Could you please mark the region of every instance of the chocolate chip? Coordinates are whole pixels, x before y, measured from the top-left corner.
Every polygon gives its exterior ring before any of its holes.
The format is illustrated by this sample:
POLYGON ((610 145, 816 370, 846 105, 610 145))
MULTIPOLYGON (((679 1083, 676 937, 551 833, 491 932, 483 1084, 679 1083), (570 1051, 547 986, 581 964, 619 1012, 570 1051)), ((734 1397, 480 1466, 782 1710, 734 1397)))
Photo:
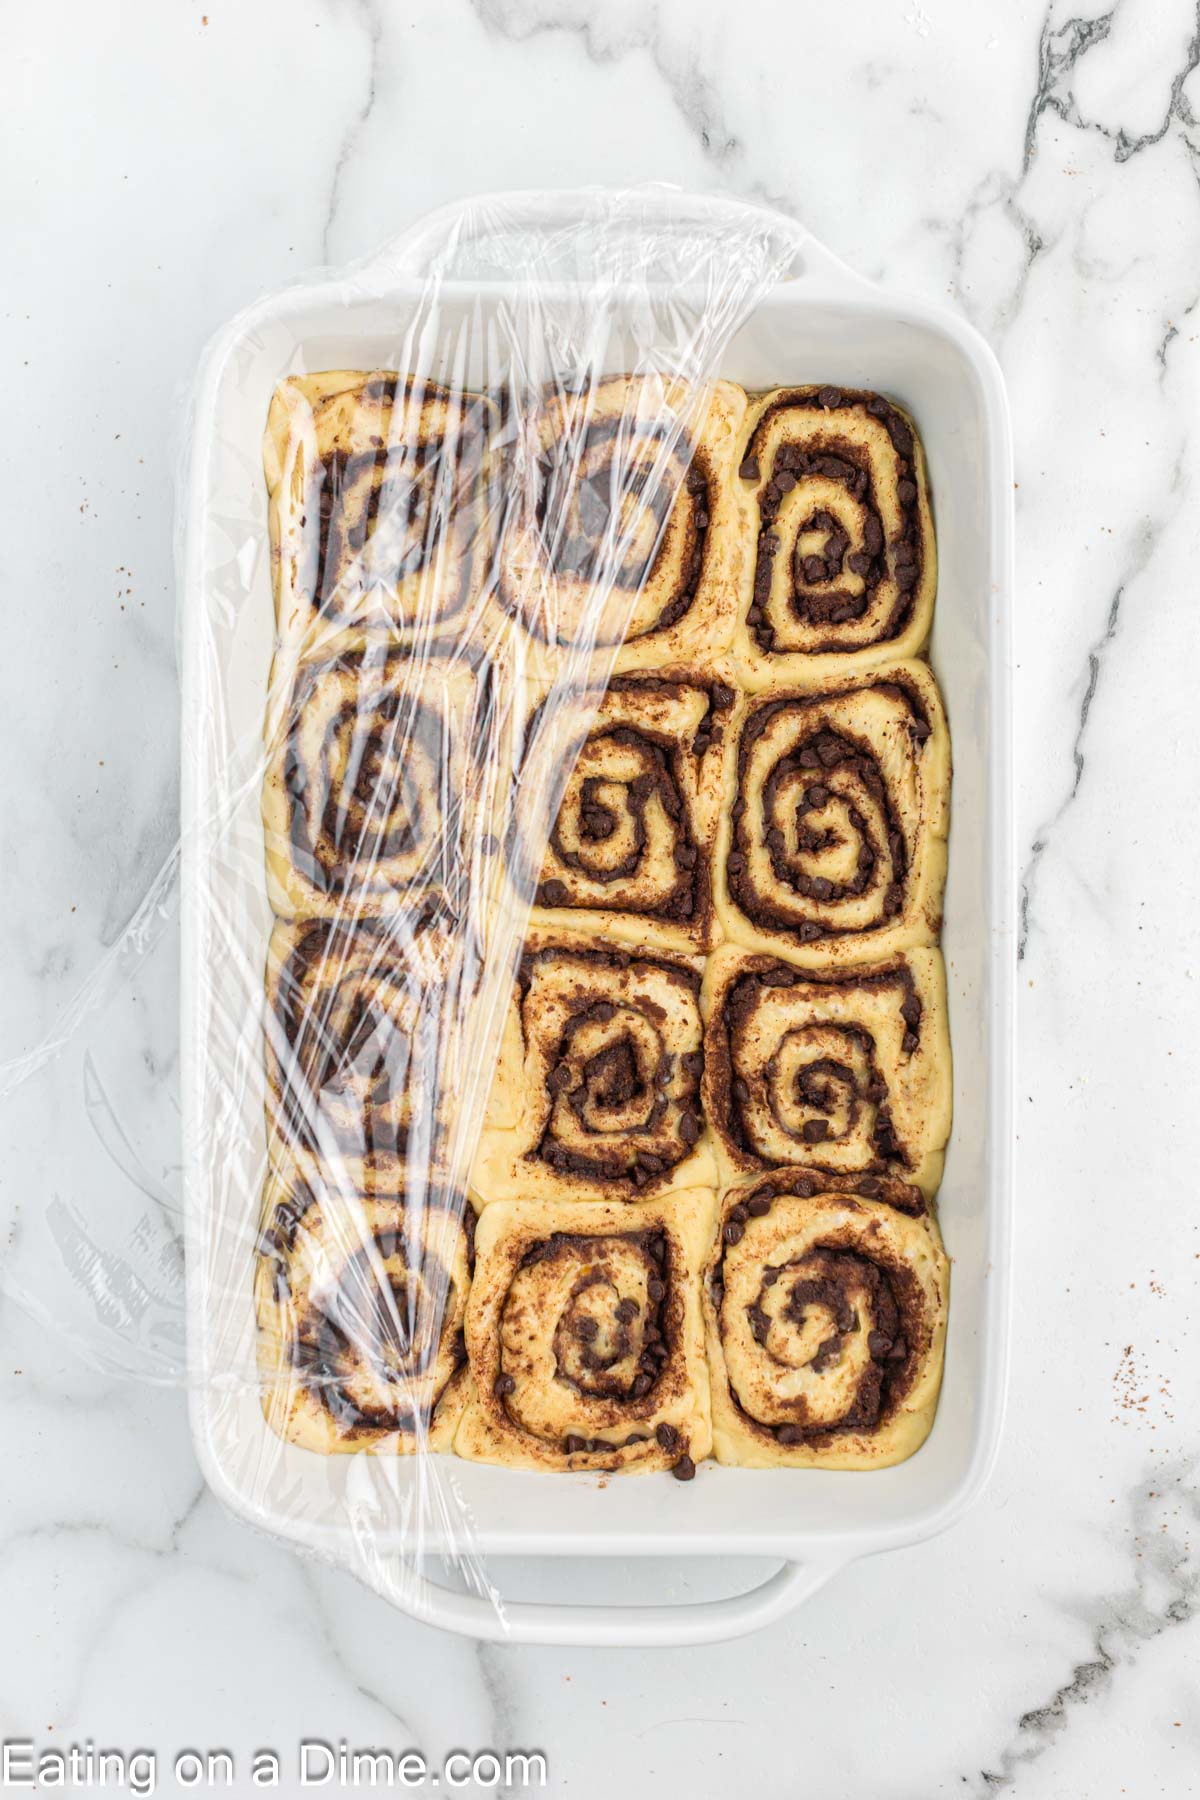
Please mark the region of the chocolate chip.
POLYGON ((667 1422, 660 1422, 655 1428, 655 1436, 660 1447, 669 1454, 673 1453, 678 1450, 680 1443, 680 1437, 677 1429, 667 1422))
POLYGON ((643 1372, 635 1376, 630 1386, 630 1395, 635 1398, 643 1398, 653 1385, 653 1375, 643 1372))
POLYGON ((725 1224, 722 1235, 727 1244, 734 1246, 740 1242, 744 1234, 744 1228, 739 1222, 731 1219, 725 1224))
POLYGON ((589 1446, 586 1438, 576 1434, 570 1434, 565 1438, 564 1447, 567 1454, 575 1454, 587 1451, 589 1446))
POLYGON ((684 1052, 682 1059, 682 1066, 687 1073, 697 1080, 702 1076, 704 1067, 704 1057, 701 1051, 684 1052))
POLYGON ((678 1481, 689 1481, 694 1478, 696 1471, 696 1466, 692 1458, 684 1453, 673 1465, 671 1472, 678 1481))
POLYGON ((819 784, 814 784, 806 790, 805 799, 808 804, 814 807, 821 807, 827 802, 830 796, 827 788, 819 784))
POLYGON ((700 1122, 693 1113, 685 1113, 680 1117, 679 1134, 683 1141, 688 1144, 693 1144, 698 1141, 701 1131, 700 1122))
POLYGON ((585 1316, 576 1320, 573 1327, 575 1336, 581 1341, 585 1343, 593 1342, 599 1334, 599 1322, 593 1318, 585 1316))
POLYGON ((565 903, 568 898, 568 890, 566 884, 557 878, 552 878, 541 885, 539 898, 541 903, 549 907, 556 907, 565 903))
POLYGON ((630 1297, 626 1297, 621 1300, 615 1309, 615 1317, 622 1322, 629 1322, 638 1316, 640 1309, 637 1302, 630 1297))
POLYGON ((897 497, 901 505, 907 507, 917 498, 917 485, 909 479, 899 481, 897 488, 897 497))
POLYGON ((777 472, 774 477, 774 484, 778 491, 782 493, 789 492, 797 486, 796 477, 787 470, 781 472, 777 472))
POLYGON ((775 1432, 776 1440, 783 1446, 794 1446, 800 1444, 803 1440, 803 1432, 799 1426, 792 1424, 785 1424, 778 1427, 775 1432))
POLYGON ((827 1138, 829 1130, 827 1121, 820 1119, 812 1119, 805 1122, 803 1126, 801 1135, 806 1143, 813 1144, 822 1142, 827 1138))
POLYGON ((822 407, 829 409, 841 407, 843 397, 841 392, 838 388, 831 386, 824 386, 819 391, 817 397, 822 407))
POLYGON ((804 580, 811 585, 824 581, 827 573, 824 560, 813 555, 804 558, 802 566, 804 580))
POLYGON ((501 1373, 496 1378, 493 1384, 493 1393, 498 1398, 504 1398, 515 1390, 516 1382, 512 1375, 505 1373, 501 1373))
POLYGON ((750 1089, 744 1078, 736 1077, 732 1084, 734 1096, 740 1103, 745 1104, 750 1101, 750 1089))
POLYGON ((760 474, 760 466, 756 457, 747 457, 739 467, 739 476, 744 480, 749 482, 758 481, 760 474))
POLYGON ((770 1212, 772 1202, 769 1197, 760 1195, 753 1198, 747 1203, 746 1209, 749 1216, 755 1218, 761 1218, 770 1212))
POLYGON ((746 860, 744 855, 737 851, 733 851, 728 854, 727 865, 730 871, 734 873, 739 873, 745 868, 746 860))
POLYGON ((665 1284, 660 1280, 653 1278, 647 1282, 647 1294, 649 1299, 653 1304, 661 1301, 665 1293, 665 1284))

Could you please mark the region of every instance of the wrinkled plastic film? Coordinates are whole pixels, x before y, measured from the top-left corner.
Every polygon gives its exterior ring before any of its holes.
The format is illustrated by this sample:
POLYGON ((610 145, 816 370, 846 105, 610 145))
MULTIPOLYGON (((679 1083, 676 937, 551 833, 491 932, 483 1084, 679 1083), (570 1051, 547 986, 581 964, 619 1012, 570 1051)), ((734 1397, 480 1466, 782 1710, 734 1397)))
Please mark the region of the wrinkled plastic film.
POLYGON ((475 1591, 492 1595, 452 1448, 473 1377, 463 1336, 473 1237, 472 1169, 545 848, 570 771, 661 558, 690 553, 671 536, 725 344, 792 259, 795 237, 773 214, 650 190, 473 201, 424 223, 356 270, 262 302, 221 336, 202 373, 191 429, 188 526, 181 556, 184 809, 180 844, 121 940, 44 1043, 6 1065, 6 1126, 33 1112, 69 1146, 65 1179, 6 1279, 11 1292, 101 1369, 139 1379, 188 1382, 202 1458, 218 1492, 254 1521, 346 1563, 400 1605, 415 1606, 413 1563, 434 1555, 475 1591), (184 925, 180 1088, 148 1083, 119 1021, 170 978, 180 866, 184 925), (186 1209, 190 1339, 183 1354, 182 1220, 186 1209))

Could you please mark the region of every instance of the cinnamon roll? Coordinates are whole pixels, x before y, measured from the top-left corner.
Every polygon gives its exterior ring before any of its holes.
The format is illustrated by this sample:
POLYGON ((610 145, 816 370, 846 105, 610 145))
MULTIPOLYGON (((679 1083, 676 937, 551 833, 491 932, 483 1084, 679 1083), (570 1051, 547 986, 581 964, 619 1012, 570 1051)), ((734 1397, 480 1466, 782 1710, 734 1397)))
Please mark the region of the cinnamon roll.
POLYGON ((567 1200, 631 1200, 668 1189, 712 1182, 716 1174, 702 1110, 703 1031, 700 1008, 701 962, 697 959, 592 948, 535 932, 529 937, 518 971, 471 1182, 483 1205, 498 1199, 540 1197, 567 1200))
POLYGON ((393 1192, 405 1192, 405 1167, 415 1168, 421 1181, 440 1162, 456 1080, 455 1057, 463 1054, 459 1026, 474 980, 469 944, 400 916, 388 930, 381 925, 344 926, 321 919, 276 924, 268 950, 266 1036, 268 1128, 272 1160, 282 1168, 311 1157, 359 1189, 371 1182, 393 1192))
POLYGON ((936 583, 936 553, 922 449, 911 420, 896 404, 876 394, 826 385, 779 389, 760 398, 751 408, 740 454, 739 483, 755 548, 745 564, 737 651, 747 683, 754 687, 775 679, 807 683, 918 652, 929 634, 936 583))
POLYGON ((501 1203, 484 1212, 477 1229, 475 1278, 467 1310, 466 1337, 472 1377, 470 1398, 454 1441, 462 1458, 544 1471, 641 1472, 666 1469, 687 1480, 711 1446, 710 1406, 699 1291, 699 1269, 712 1235, 715 1201, 711 1192, 687 1190, 662 1203, 569 1205, 529 1201, 501 1203))
POLYGON ((287 716, 272 730, 262 800, 271 905, 278 917, 390 917, 401 902, 436 904, 441 911, 457 915, 475 855, 473 803, 495 733, 490 688, 476 667, 453 659, 411 657, 369 646, 299 666, 287 716))
POLYGON ((278 1436, 322 1453, 370 1450, 393 1453, 450 1449, 466 1396, 465 1313, 473 1263, 474 1212, 465 1200, 430 1189, 418 1205, 369 1184, 359 1190, 310 1167, 306 1174, 273 1172, 268 1181, 255 1278, 259 1365, 264 1413, 278 1436))
POLYGON ((939 1183, 951 1118, 952 1090, 944 972, 939 950, 919 947, 880 963, 836 971, 802 971, 785 962, 727 946, 710 957, 704 982, 706 1023, 704 1101, 724 1179, 790 1166, 847 1175, 884 1175, 910 1181, 931 1196, 939 1183))
POLYGON ((577 704, 555 698, 549 710, 542 688, 526 727, 527 745, 550 738, 555 765, 566 771, 557 790, 539 794, 518 778, 508 858, 509 876, 519 898, 533 903, 533 923, 646 946, 703 951, 713 939, 712 850, 722 796, 726 738, 736 694, 719 665, 709 672, 666 670, 661 673, 615 676, 604 690, 583 692, 577 704))
POLYGON ((773 951, 805 967, 824 968, 887 956, 910 945, 935 942, 940 928, 949 810, 950 746, 940 695, 927 664, 906 661, 826 683, 816 692, 770 685, 746 709, 726 771, 728 794, 716 861, 716 906, 726 937, 750 948, 773 951))
POLYGON ((289 378, 278 388, 271 403, 264 447, 278 632, 287 642, 323 641, 347 631, 393 643, 421 642, 462 631, 482 577, 489 545, 488 444, 494 421, 492 405, 479 395, 451 391, 431 381, 392 373, 337 370, 289 378))
POLYGON ((617 376, 581 391, 553 390, 527 423, 517 452, 499 553, 499 598, 553 665, 556 651, 619 648, 612 666, 618 671, 681 662, 727 645, 734 629, 743 538, 733 486, 733 462, 747 402, 741 389, 721 381, 700 397, 683 382, 617 376), (707 399, 706 411, 697 429, 690 418, 707 399))
POLYGON ((721 1463, 755 1467, 882 1468, 903 1460, 918 1450, 932 1427, 940 1386, 948 1305, 949 1270, 935 1223, 923 1210, 919 1191, 895 1181, 843 1180, 835 1192, 821 1174, 788 1170, 736 1189, 726 1196, 704 1282, 704 1308, 712 1393, 714 1453, 721 1463))

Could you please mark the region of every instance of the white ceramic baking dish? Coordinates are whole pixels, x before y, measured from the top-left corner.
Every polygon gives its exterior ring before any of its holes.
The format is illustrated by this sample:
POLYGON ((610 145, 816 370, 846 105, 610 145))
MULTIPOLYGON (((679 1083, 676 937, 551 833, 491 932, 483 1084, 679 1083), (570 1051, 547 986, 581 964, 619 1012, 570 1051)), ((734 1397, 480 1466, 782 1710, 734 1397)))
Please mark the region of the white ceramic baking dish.
MULTIPOLYGON (((791 1609, 851 1559, 928 1538, 951 1524, 984 1486, 997 1447, 1004 1399, 1010 1255, 1014 959, 1010 739, 1010 628, 1013 524, 1011 439, 1002 375, 986 343, 956 316, 925 301, 899 298, 860 279, 799 229, 793 275, 765 298, 731 343, 721 371, 750 389, 813 381, 878 389, 901 400, 917 420, 926 448, 938 531, 940 576, 932 652, 954 735, 955 786, 944 935, 955 1065, 955 1125, 939 1202, 954 1272, 942 1399, 931 1438, 910 1462, 879 1473, 741 1471, 703 1465, 695 1482, 537 1475, 459 1462, 447 1466, 475 1524, 471 1545, 489 1557, 784 1559, 766 1583, 730 1598, 673 1606, 506 1605, 447 1589, 415 1571, 398 1598, 413 1613, 445 1628, 504 1641, 607 1645, 697 1643, 743 1633, 791 1609)), ((262 1528, 357 1565, 353 1516, 398 1521, 376 1535, 381 1559, 404 1552, 418 1474, 415 1459, 325 1458, 268 1439, 256 1395, 249 1244, 258 1196, 261 1121, 260 1022, 249 999, 261 978, 268 928, 256 779, 246 750, 258 740, 271 647, 272 615, 260 444, 269 398, 280 376, 301 368, 385 366, 422 290, 421 239, 385 275, 313 284, 264 302, 234 323, 209 350, 197 393, 183 565, 183 1075, 193 1433, 206 1479, 228 1508, 262 1528), (216 1111, 231 1098, 244 1112, 245 1165, 214 1168, 204 1153, 216 1111), (238 1070, 222 1094, 204 1069, 238 1070), (261 520, 256 547, 230 525, 261 520), (232 795, 230 815, 214 819, 212 796, 232 795)), ((503 286, 447 282, 438 297, 450 315, 511 300, 503 286)), ((504 201, 552 224, 570 217, 571 196, 505 196, 504 201)), ((422 1550, 453 1555, 456 1520, 424 1516, 422 1550)))

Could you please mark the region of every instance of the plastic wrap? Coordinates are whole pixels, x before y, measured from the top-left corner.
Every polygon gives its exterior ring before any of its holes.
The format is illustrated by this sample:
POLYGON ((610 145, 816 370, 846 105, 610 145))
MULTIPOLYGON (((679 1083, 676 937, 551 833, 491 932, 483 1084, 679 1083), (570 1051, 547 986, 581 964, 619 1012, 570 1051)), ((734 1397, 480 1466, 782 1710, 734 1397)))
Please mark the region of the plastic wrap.
MULTIPOLYGON (((715 382, 728 339, 792 261, 799 234, 773 213, 651 190, 473 200, 423 223, 357 268, 269 297, 230 325, 207 353, 189 421, 180 589, 184 802, 180 842, 123 937, 48 1039, 3 1070, 10 1178, 34 1174, 38 1144, 60 1145, 48 1203, 27 1209, 6 1265, 6 1289, 100 1369, 188 1386, 205 1471, 221 1496, 260 1525, 344 1561, 407 1609, 421 1610, 420 1562, 437 1555, 479 1593, 492 1594, 454 1454, 492 1456, 485 1394, 512 1380, 468 1353, 465 1310, 481 1231, 479 1169, 501 1200, 521 1187, 510 1166, 522 1123, 489 1098, 512 1044, 514 994, 563 920, 564 883, 546 875, 547 849, 592 880, 615 998, 597 998, 576 1050, 590 1072, 546 1070, 566 1125, 541 1163, 544 1245, 579 1206, 555 1185, 580 1169, 570 1132, 594 1096, 618 1110, 641 1075, 610 1056, 602 1029, 639 948, 638 914, 604 923, 603 889, 635 835, 666 886, 665 941, 685 961, 701 939, 653 771, 632 739, 621 779, 577 765, 601 709, 620 746, 622 679, 643 685, 729 639, 729 591, 703 549, 745 403, 715 382), (149 991, 171 981, 181 895, 183 979, 178 1097, 129 1029, 149 991), (185 1278, 194 1328, 185 1353, 185 1278)), ((636 1212, 611 1280, 654 1310, 655 1258, 696 1265, 712 1228, 690 1201, 655 1212, 671 1162, 655 1144, 606 1177, 593 1217, 636 1212)), ((557 1448, 573 1469, 687 1471, 687 1359, 646 1430, 571 1435, 557 1448)), ((508 1269, 528 1285, 573 1280, 573 1339, 557 1348, 584 1392, 605 1393, 585 1270, 556 1271, 541 1253, 508 1269)), ((651 1106, 687 1121, 696 1045, 672 1056, 651 1106)), ((684 724, 701 752, 713 728, 702 709, 684 724)), ((655 1332, 636 1348, 656 1376, 655 1332)), ((683 1164, 704 1157, 683 1124, 683 1164)), ((566 928, 590 924, 576 894, 566 928)), ((642 997, 670 1014, 668 991, 642 997)))

